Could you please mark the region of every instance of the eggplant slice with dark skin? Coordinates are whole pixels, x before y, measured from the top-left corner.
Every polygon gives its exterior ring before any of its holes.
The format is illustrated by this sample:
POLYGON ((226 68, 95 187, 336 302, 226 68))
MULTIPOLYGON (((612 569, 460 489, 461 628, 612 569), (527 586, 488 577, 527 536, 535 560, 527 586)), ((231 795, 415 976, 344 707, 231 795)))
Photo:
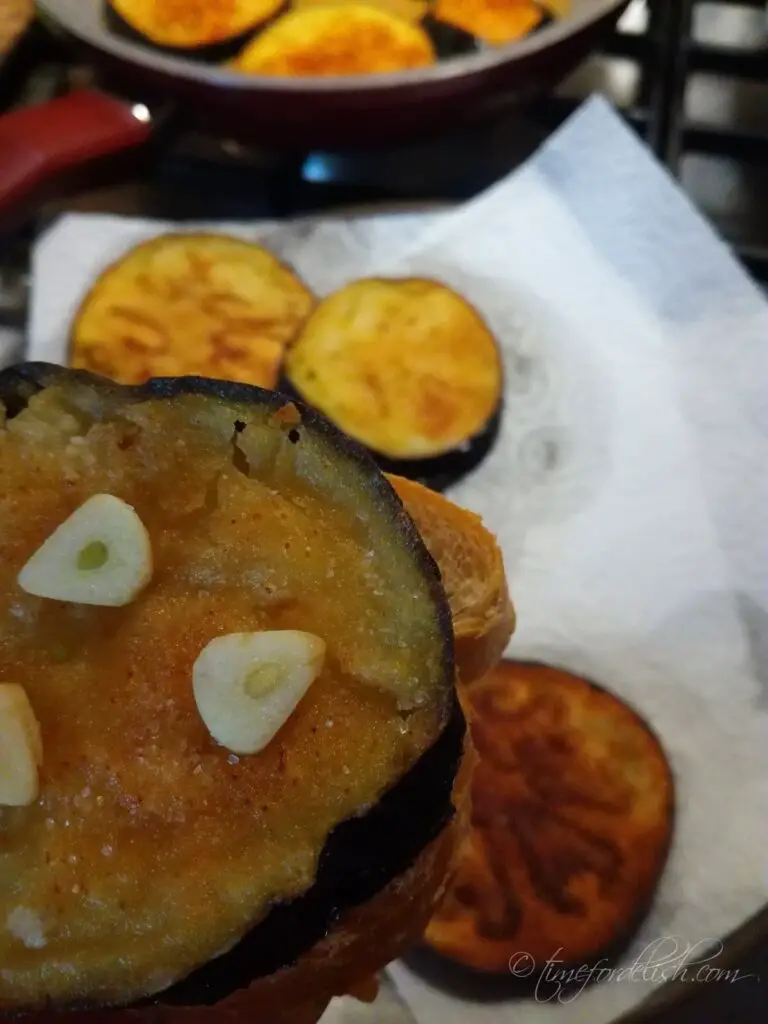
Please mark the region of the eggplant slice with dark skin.
MULTIPOLYGON (((61 963, 55 920, 43 948, 0 947, 6 972, 0 987, 0 1014, 49 1007, 210 1005, 295 962, 331 931, 344 914, 373 899, 412 867, 452 820, 466 725, 455 693, 451 617, 438 569, 397 496, 365 452, 319 415, 260 388, 199 378, 154 379, 137 387, 121 386, 86 372, 26 363, 0 372, 5 510, 0 538, 0 623, 20 647, 6 664, 0 646, 0 677, 26 685, 43 730, 41 807, 0 809, 0 826, 33 912, 54 873, 61 921, 69 910, 70 943, 98 934, 98 902, 85 912, 69 892, 107 898, 119 870, 149 864, 157 855, 124 818, 130 812, 166 841, 167 807, 178 813, 168 856, 180 847, 198 884, 227 878, 229 899, 249 898, 250 924, 232 934, 222 953, 221 928, 210 928, 219 945, 194 963, 151 959, 154 971, 169 970, 164 984, 142 980, 148 954, 130 945, 137 970, 119 977, 109 974, 121 941, 135 942, 130 903, 111 922, 127 939, 105 932, 81 960, 94 987, 61 982, 31 995, 30 986, 43 977, 47 957, 61 963), (198 719, 180 667, 211 637, 242 629, 246 613, 260 620, 250 628, 301 628, 295 617, 309 616, 309 631, 326 622, 327 665, 281 733, 259 754, 234 759, 211 739, 198 719), (134 505, 150 533, 157 556, 153 580, 130 608, 86 609, 30 598, 15 583, 20 564, 96 483, 134 505), (273 569, 284 555, 314 598, 259 591, 259 609, 226 574, 252 569, 260 547, 268 557, 273 536, 283 539, 273 569), (153 743, 135 754, 133 733, 144 728, 144 707, 156 717, 176 702, 166 721, 150 723, 153 743), (227 597, 219 604, 206 545, 219 543, 227 597), (283 859, 297 850, 311 850, 309 874, 297 859, 293 881, 281 875, 283 859), (238 809, 256 801, 271 825, 263 834, 238 809), (208 780, 212 817, 184 818, 202 813, 195 779, 208 780), (57 827, 62 796, 74 803, 72 830, 57 827), (83 810, 107 780, 112 798, 94 811, 83 810), (167 590, 168 622, 151 605, 154 590, 167 590), (257 899, 250 879, 261 871, 273 893, 257 899), (178 551, 194 559, 194 584, 176 585, 190 567, 178 551), (55 701, 75 691, 88 712, 55 701), (290 834, 296 841, 273 850, 270 837, 290 834), (295 543, 302 528, 323 551, 295 543), (114 730, 106 737, 78 733, 84 726, 114 730), (48 664, 47 642, 70 644, 62 658, 60 645, 48 664), (23 644, 36 644, 24 678, 23 644), (126 838, 126 847, 103 847, 109 835, 126 838), (313 569, 329 565, 327 589, 313 569), (142 773, 154 755, 158 778, 142 773), (273 535, 269 517, 273 511, 283 525, 273 535), (88 688, 89 673, 99 673, 99 685, 88 688), (193 761, 176 757, 178 743, 193 761)), ((167 866, 165 884, 178 887, 164 912, 208 924, 206 907, 184 904, 185 888, 167 866)), ((138 911, 152 915, 150 871, 134 880, 138 911)), ((0 878, 0 913, 5 917, 16 899, 0 878)), ((193 942, 180 923, 177 942, 193 942)))
POLYGON ((172 12, 164 11, 165 5, 157 0, 105 0, 105 19, 109 30, 131 42, 144 44, 162 52, 190 57, 209 63, 219 63, 229 60, 237 55, 256 31, 273 18, 285 7, 285 0, 242 0, 238 3, 223 5, 221 12, 216 12, 217 3, 174 4, 172 12))
POLYGON ((441 282, 424 278, 367 278, 354 281, 323 299, 312 311, 285 352, 279 388, 316 408, 355 440, 366 446, 382 469, 441 490, 473 469, 489 453, 497 437, 503 413, 503 366, 499 346, 482 316, 465 298, 441 282))

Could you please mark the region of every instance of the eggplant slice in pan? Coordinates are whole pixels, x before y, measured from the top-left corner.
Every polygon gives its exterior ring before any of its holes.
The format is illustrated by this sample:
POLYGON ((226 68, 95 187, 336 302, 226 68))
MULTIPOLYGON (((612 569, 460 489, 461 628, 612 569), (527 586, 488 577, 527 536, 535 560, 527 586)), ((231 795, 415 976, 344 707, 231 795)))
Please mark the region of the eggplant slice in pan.
POLYGON ((259 388, 197 378, 155 379, 140 387, 121 386, 85 372, 28 363, 0 373, 0 470, 4 481, 0 527, 0 733, 11 738, 0 773, 3 868, 0 879, 0 1012, 26 1012, 39 1022, 62 1009, 114 1006, 113 1014, 175 1021, 180 1011, 236 1010, 263 1024, 314 1020, 331 997, 354 987, 413 942, 430 917, 450 859, 460 815, 464 721, 456 699, 450 610, 435 563, 396 494, 366 454, 320 416, 259 388))
POLYGON ((231 66, 247 74, 286 76, 318 76, 386 73, 427 66, 435 62, 436 54, 430 37, 419 24, 390 13, 382 7, 360 4, 303 7, 283 15, 270 25, 242 50, 231 66))
POLYGON ((386 471, 433 484, 443 484, 474 467, 490 448, 498 432, 502 410, 503 371, 500 353, 494 336, 478 312, 464 298, 441 282, 416 278, 366 278, 347 285, 319 302, 285 353, 282 386, 318 409, 350 436, 367 447, 386 471))

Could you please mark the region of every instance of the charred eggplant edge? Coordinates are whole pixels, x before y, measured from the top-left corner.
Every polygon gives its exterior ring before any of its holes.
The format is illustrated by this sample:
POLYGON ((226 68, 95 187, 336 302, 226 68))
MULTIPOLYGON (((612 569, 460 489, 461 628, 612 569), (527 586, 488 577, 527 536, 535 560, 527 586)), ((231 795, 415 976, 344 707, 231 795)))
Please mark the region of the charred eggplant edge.
MULTIPOLYGON (((453 636, 450 610, 437 567, 399 497, 365 450, 314 410, 297 405, 304 425, 325 437, 343 457, 361 469, 370 470, 374 497, 384 512, 390 512, 426 580, 437 611, 437 622, 443 641, 443 674, 450 697, 442 730, 430 748, 363 814, 340 823, 330 832, 321 851, 315 883, 301 897, 275 905, 230 951, 202 966, 163 992, 130 1005, 136 1008, 144 1006, 211 1006, 262 977, 292 964, 333 928, 345 909, 362 905, 410 867, 454 817, 453 785, 463 755, 466 723, 454 686, 453 636)), ((286 396, 254 386, 199 377, 154 378, 139 386, 121 385, 86 371, 39 362, 18 364, 0 371, 0 398, 10 419, 22 411, 33 396, 46 388, 75 382, 122 401, 170 400, 185 395, 202 395, 230 403, 265 405, 277 411, 286 405, 286 396)), ((99 1010, 97 1006, 73 1006, 60 1010, 99 1010)))

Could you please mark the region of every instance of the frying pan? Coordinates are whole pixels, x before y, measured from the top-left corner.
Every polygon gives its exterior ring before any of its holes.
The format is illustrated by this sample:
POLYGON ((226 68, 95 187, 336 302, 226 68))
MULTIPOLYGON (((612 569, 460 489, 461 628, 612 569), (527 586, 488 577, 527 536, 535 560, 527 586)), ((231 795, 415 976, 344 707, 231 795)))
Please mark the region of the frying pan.
POLYGON ((522 98, 549 87, 566 75, 599 41, 601 34, 614 24, 630 0, 573 0, 571 14, 516 43, 444 60, 431 67, 381 75, 316 78, 280 78, 248 76, 142 46, 111 33, 104 23, 104 0, 42 0, 36 4, 39 17, 48 27, 66 36, 113 87, 133 97, 133 104, 96 90, 79 90, 47 104, 25 108, 0 119, 0 224, 11 208, 83 165, 119 155, 146 143, 152 135, 155 105, 173 104, 182 118, 201 131, 272 149, 306 151, 315 148, 366 148, 424 137, 488 106, 495 97, 522 98))

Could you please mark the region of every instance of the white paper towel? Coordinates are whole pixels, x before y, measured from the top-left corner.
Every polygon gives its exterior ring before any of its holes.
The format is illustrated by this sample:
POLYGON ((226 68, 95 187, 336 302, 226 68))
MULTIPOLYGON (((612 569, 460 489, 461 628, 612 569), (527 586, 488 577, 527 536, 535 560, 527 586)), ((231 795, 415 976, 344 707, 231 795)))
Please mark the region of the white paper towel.
MULTIPOLYGON (((420 1024, 604 1024, 637 1004, 674 971, 687 947, 698 950, 733 929, 768 900, 768 483, 768 306, 708 227, 607 104, 597 98, 584 106, 525 167, 457 213, 395 219, 232 227, 277 249, 320 293, 365 273, 415 273, 443 278, 467 295, 491 322, 505 351, 506 407, 500 438, 485 463, 452 490, 452 498, 481 513, 503 546, 520 622, 509 653, 554 662, 592 677, 631 701, 653 723, 670 755, 677 780, 678 810, 674 846, 654 910, 626 959, 639 965, 629 978, 614 975, 566 1000, 555 984, 543 987, 538 1001, 486 1004, 462 1003, 429 987, 401 963, 390 970, 420 1024)), ((63 360, 63 340, 80 297, 100 268, 131 244, 168 226, 91 217, 65 219, 42 240, 36 255, 30 356, 63 360)))

